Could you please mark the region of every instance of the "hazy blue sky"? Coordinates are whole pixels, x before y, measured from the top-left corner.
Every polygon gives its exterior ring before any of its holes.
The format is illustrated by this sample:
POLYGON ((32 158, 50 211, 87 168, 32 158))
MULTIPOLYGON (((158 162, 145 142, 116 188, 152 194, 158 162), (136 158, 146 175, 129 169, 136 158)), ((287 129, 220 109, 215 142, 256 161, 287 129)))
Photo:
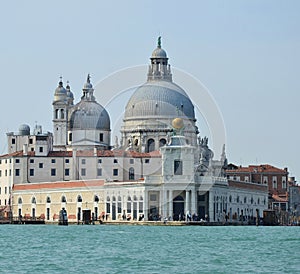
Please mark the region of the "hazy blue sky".
MULTIPOLYGON (((299 148, 300 84, 300 1, 183 1, 179 4, 172 1, 6 1, 1 3, 0 18, 1 39, 0 48, 1 98, 0 103, 0 153, 6 153, 6 131, 17 131, 20 124, 26 123, 33 127, 35 123, 42 124, 45 131, 52 131, 52 106, 53 94, 60 76, 63 75, 64 81, 69 80, 77 102, 80 97, 83 84, 87 73, 91 73, 93 84, 120 69, 138 65, 148 64, 150 55, 156 44, 157 35, 161 35, 163 48, 167 51, 171 65, 192 74, 206 86, 217 103, 222 114, 227 134, 227 154, 230 162, 243 165, 267 163, 280 167, 289 167, 290 175, 295 176, 300 180, 299 148)), ((101 103, 101 97, 96 99, 101 103)))

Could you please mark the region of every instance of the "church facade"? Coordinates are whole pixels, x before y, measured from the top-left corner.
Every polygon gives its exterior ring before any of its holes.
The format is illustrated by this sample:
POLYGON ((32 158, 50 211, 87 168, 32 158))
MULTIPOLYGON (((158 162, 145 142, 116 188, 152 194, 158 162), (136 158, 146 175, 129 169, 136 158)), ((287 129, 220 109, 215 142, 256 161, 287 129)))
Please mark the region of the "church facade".
POLYGON ((263 210, 267 208, 268 193, 266 185, 250 182, 237 185, 230 184, 226 177, 227 160, 224 147, 219 160, 213 159, 214 155, 208 144, 208 139, 200 137, 192 101, 184 90, 173 82, 171 70, 166 52, 162 49, 160 37, 156 49, 152 52, 146 83, 137 88, 127 103, 121 130, 121 143, 111 146, 111 122, 107 110, 97 102, 89 74, 83 87, 81 100, 74 105, 74 96, 68 83, 65 88, 61 79, 54 93, 52 120, 53 124, 53 132, 43 132, 41 126, 36 126, 32 132, 28 125, 21 125, 17 133, 7 133, 8 153, 0 156, 0 205, 3 211, 11 212, 14 217, 23 216, 34 218, 42 217, 49 222, 57 221, 59 211, 64 207, 70 220, 79 221, 88 217, 101 218, 112 221, 117 220, 182 220, 187 218, 204 219, 214 222, 244 218, 262 217, 263 210), (253 200, 262 202, 257 204, 253 200))

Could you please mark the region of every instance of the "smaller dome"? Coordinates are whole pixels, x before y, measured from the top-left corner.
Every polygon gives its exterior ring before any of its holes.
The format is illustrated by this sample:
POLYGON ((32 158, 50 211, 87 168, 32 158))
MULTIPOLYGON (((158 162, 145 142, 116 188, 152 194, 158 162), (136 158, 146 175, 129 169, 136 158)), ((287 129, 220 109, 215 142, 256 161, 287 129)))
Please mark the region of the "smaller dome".
POLYGON ((61 101, 65 101, 67 96, 67 90, 63 87, 63 83, 61 79, 60 81, 57 88, 55 89, 54 98, 54 102, 61 101))
POLYGON ((19 130, 19 135, 30 135, 30 129, 29 125, 25 124, 21 124, 23 125, 20 125, 19 130))
POLYGON ((84 85, 83 89, 93 89, 93 87, 90 81, 90 74, 88 74, 87 79, 87 81, 84 85))
POLYGON ((63 82, 61 81, 60 81, 58 86, 55 90, 55 95, 66 95, 67 91, 66 90, 63 86, 63 82))
POLYGON ((161 36, 159 36, 158 39, 157 47, 152 53, 151 59, 152 58, 167 58, 167 56, 166 51, 161 48, 161 36))
POLYGON ((167 58, 167 54, 166 51, 159 47, 157 47, 152 53, 151 59, 152 58, 167 58))
POLYGON ((67 97, 72 98, 70 99, 74 99, 74 96, 70 88, 69 84, 67 84, 66 89, 67 93, 67 97))

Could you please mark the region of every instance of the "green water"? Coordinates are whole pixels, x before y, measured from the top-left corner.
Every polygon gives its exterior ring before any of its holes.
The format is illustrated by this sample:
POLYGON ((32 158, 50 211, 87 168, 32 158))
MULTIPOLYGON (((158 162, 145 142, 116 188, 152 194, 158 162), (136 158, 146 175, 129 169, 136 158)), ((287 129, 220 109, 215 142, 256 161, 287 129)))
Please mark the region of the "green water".
POLYGON ((234 226, 214 227, 194 226, 182 227, 160 226, 133 226, 119 225, 70 226, 66 227, 50 225, 37 226, 31 225, 1 225, 0 230, 0 273, 300 273, 300 227, 276 227, 234 226))

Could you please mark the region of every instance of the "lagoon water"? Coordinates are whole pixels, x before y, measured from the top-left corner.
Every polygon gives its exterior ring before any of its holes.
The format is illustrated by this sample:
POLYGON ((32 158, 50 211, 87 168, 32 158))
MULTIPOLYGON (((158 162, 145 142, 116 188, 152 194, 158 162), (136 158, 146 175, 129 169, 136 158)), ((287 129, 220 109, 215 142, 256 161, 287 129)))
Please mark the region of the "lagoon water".
POLYGON ((120 225, 74 225, 70 226, 38 225, 0 225, 0 273, 300 273, 300 227, 226 226, 217 226, 213 227, 203 226, 142 226, 120 225))

